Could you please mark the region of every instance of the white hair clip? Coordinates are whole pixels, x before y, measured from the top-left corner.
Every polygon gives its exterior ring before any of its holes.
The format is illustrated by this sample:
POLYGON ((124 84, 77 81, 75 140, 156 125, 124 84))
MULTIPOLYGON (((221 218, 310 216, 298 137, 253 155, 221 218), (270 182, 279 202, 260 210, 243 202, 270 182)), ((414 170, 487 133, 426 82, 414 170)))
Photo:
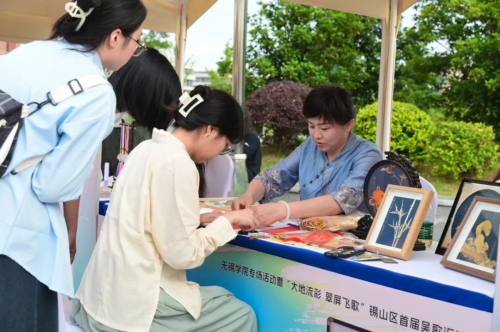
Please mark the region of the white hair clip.
POLYGON ((82 26, 84 23, 87 16, 90 15, 94 8, 91 8, 86 12, 81 8, 77 5, 77 1, 73 2, 70 2, 65 4, 65 10, 71 17, 80 19, 80 22, 75 30, 75 32, 79 31, 82 26))
POLYGON ((192 110, 198 105, 204 101, 204 100, 199 94, 195 94, 197 95, 191 97, 186 91, 179 99, 179 100, 182 105, 182 106, 179 111, 179 113, 185 117, 187 117, 192 110), (197 103, 195 103, 187 110, 184 109, 191 104, 195 99, 197 103))

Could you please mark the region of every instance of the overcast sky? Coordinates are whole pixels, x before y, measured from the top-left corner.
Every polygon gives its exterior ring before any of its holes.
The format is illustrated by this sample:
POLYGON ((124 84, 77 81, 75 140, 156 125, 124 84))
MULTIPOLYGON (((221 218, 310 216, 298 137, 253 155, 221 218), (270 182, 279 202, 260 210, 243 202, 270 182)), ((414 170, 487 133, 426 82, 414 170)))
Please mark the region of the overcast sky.
MULTIPOLYGON (((233 35, 234 13, 234 0, 218 0, 188 31, 187 35, 186 56, 194 61, 194 70, 216 69, 216 63, 222 57, 227 41, 232 43, 233 35)), ((248 14, 252 15, 257 13, 260 7, 257 0, 248 0, 248 14)), ((404 27, 413 25, 412 18, 415 10, 409 9, 405 14, 402 21, 404 27)), ((265 3, 271 0, 264 0, 265 3)), ((174 40, 174 35, 171 39, 174 40)))

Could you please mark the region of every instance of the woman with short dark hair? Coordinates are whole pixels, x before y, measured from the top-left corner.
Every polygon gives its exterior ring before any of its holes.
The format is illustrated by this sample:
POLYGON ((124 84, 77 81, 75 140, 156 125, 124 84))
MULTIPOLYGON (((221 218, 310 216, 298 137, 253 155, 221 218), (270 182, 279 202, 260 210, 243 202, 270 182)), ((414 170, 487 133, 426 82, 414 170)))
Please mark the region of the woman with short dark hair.
POLYGON ((74 296, 69 247, 76 241, 76 227, 68 232, 60 202, 74 202, 81 195, 86 180, 91 172, 96 154, 102 141, 112 131, 116 101, 112 88, 107 83, 103 68, 115 71, 119 69, 134 55, 138 56, 145 48, 139 41, 147 11, 141 0, 80 0, 66 4, 66 13, 54 25, 51 40, 31 42, 0 58, 0 89, 22 104, 46 103, 42 108, 23 120, 9 165, 0 181, 0 320, 2 331, 57 331, 57 292, 74 296), (61 87, 67 92, 71 88, 71 96, 58 104, 48 92, 61 87), (86 89, 81 86, 90 80, 104 83, 86 89), (17 172, 22 164, 24 169, 17 172))
POLYGON ((250 184, 245 194, 233 202, 233 209, 247 208, 257 201, 265 203, 288 192, 296 183, 300 182, 300 202, 288 203, 284 202, 263 204, 255 208, 257 215, 264 220, 265 226, 289 218, 303 218, 326 215, 350 214, 363 202, 363 184, 367 173, 374 164, 382 159, 382 155, 375 144, 358 137, 350 131, 354 125, 357 112, 351 94, 348 90, 334 86, 322 86, 311 91, 305 99, 303 107, 303 115, 307 118, 310 137, 289 156, 272 167, 259 174, 250 184))

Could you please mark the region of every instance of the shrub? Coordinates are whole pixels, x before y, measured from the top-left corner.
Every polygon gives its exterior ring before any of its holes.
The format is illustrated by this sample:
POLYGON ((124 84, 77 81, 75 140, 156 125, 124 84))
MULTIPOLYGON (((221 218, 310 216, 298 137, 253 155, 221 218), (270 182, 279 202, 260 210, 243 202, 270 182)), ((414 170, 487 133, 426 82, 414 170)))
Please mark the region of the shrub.
MULTIPOLYGON (((479 123, 471 123, 452 121, 441 121, 437 123, 427 114, 415 106, 410 104, 394 102, 393 106, 391 140, 391 150, 404 154, 416 164, 421 162, 423 166, 432 165, 432 174, 457 179, 462 176, 473 176, 482 177, 484 171, 498 167, 499 156, 498 147, 495 142, 495 135, 492 127, 479 123)), ((377 102, 360 110, 357 120, 355 130, 356 134, 375 143, 376 135, 377 102)))
MULTIPOLYGON (((391 151, 401 153, 408 157, 416 164, 420 161, 427 160, 429 157, 427 149, 430 139, 435 129, 435 126, 430 116, 412 104, 397 102, 393 102, 391 138, 391 151)), ((376 140, 376 129, 378 103, 374 103, 360 110, 356 121, 356 125, 354 130, 357 135, 373 142, 376 140)))
POLYGON ((461 176, 468 175, 482 177, 484 170, 497 168, 499 158, 498 147, 495 143, 495 135, 492 127, 479 123, 470 123, 453 121, 438 123, 436 131, 429 146, 429 152, 433 167, 433 173, 439 175, 450 176, 457 179, 461 176))
POLYGON ((282 81, 268 84, 253 92, 246 104, 247 110, 251 115, 255 125, 260 129, 264 125, 268 129, 273 131, 271 143, 276 146, 282 146, 298 143, 293 138, 294 134, 303 133, 307 128, 307 122, 302 114, 302 109, 303 103, 307 95, 311 90, 308 86, 290 81, 282 81))

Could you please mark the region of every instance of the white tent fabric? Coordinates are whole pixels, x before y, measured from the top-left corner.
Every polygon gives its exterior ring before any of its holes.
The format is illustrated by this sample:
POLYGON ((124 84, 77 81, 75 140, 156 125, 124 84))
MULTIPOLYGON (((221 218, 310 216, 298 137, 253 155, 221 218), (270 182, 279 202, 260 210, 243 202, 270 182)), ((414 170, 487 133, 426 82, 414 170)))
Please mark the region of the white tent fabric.
MULTIPOLYGON (((19 43, 24 43, 36 40, 42 40, 47 38, 50 34, 53 25, 59 17, 64 14, 64 5, 71 0, 0 0, 0 40, 19 43)), ((184 6, 186 14, 186 27, 188 28, 198 20, 217 0, 142 0, 148 9, 148 16, 144 25, 145 29, 174 33, 178 36, 181 29, 181 13, 184 6)))

